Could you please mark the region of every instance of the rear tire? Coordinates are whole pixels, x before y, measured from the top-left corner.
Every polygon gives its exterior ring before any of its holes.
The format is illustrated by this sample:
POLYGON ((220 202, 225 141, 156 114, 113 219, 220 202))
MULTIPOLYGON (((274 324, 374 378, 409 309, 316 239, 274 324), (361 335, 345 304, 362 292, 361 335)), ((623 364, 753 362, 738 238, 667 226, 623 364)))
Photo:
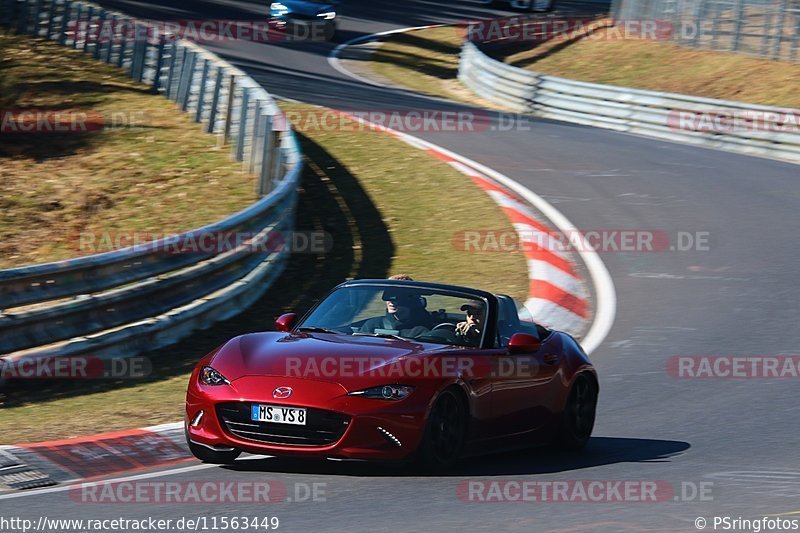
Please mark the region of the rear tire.
POLYGON ((430 413, 421 445, 419 451, 419 459, 423 467, 427 470, 440 470, 452 467, 459 459, 466 441, 468 414, 466 406, 454 391, 446 389, 438 397, 430 413))
POLYGON ((562 415, 558 441, 563 448, 574 451, 582 449, 586 444, 591 436, 595 421, 598 392, 595 382, 585 375, 578 375, 571 388, 562 415))
POLYGON ((216 464, 232 464, 239 456, 242 452, 240 450, 226 451, 217 451, 204 446, 199 445, 192 442, 187 437, 187 443, 191 452, 196 458, 205 463, 216 464))

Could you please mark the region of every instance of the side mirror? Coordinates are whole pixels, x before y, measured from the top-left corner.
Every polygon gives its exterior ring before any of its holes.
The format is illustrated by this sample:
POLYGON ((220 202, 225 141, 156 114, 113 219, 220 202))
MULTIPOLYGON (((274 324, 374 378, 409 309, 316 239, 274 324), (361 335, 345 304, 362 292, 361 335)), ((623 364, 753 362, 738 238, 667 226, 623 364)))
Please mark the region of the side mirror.
POLYGON ((515 333, 509 341, 508 348, 509 354, 527 354, 534 353, 540 349, 541 345, 541 341, 535 336, 524 333, 515 333))
POLYGON ((294 327, 297 320, 297 315, 294 313, 287 313, 280 316, 275 322, 275 326, 277 330, 283 332, 287 332, 291 331, 294 327))

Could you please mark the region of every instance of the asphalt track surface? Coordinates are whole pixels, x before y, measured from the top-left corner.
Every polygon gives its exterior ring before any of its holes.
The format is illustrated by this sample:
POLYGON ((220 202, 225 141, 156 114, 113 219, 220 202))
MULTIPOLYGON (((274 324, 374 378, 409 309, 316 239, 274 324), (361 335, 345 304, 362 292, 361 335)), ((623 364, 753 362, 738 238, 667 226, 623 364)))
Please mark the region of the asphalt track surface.
MULTIPOLYGON (((65 491, 0 500, 0 516, 79 518, 216 516, 278 516, 286 531, 411 531, 427 529, 607 531, 630 530, 695 530, 695 518, 721 516, 752 518, 789 513, 784 518, 800 518, 800 441, 797 379, 675 379, 666 370, 667 360, 676 355, 797 355, 800 344, 800 288, 796 245, 800 227, 800 167, 781 162, 692 147, 564 123, 527 118, 524 131, 469 133, 421 133, 422 137, 508 175, 550 201, 581 229, 660 229, 674 236, 678 231, 709 232, 710 251, 601 254, 617 288, 618 306, 614 328, 592 357, 600 375, 601 395, 594 437, 585 451, 575 456, 545 449, 472 459, 447 476, 409 476, 401 469, 363 463, 305 462, 259 457, 228 467, 199 468, 162 477, 166 481, 280 481, 291 490, 295 483, 325 483, 325 501, 258 505, 83 505, 72 500, 65 491), (459 500, 456 487, 464 480, 661 480, 671 483, 679 500, 682 487, 712 482, 711 500, 608 503, 478 503, 459 500)), ((335 43, 269 44, 243 42, 213 47, 276 94, 341 109, 461 109, 407 93, 363 85, 331 69, 326 59, 335 43)), ((461 20, 491 12, 475 3, 410 0, 406 2, 347 1, 337 42, 395 28, 461 20)), ((265 11, 267 3, 234 1, 134 0, 102 3, 139 16, 179 18, 246 18, 265 11)))

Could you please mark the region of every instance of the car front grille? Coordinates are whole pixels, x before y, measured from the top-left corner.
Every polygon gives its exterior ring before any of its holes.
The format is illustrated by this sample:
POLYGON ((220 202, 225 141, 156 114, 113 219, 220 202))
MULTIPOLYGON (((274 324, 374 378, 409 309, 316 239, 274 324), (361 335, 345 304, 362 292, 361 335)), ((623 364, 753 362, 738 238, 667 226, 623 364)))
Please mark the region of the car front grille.
POLYGON ((219 420, 224 430, 233 436, 243 439, 262 443, 299 446, 323 446, 332 444, 341 439, 350 422, 350 417, 334 412, 320 409, 306 408, 307 422, 305 426, 253 421, 250 417, 250 409, 251 403, 227 403, 218 405, 216 409, 219 420))

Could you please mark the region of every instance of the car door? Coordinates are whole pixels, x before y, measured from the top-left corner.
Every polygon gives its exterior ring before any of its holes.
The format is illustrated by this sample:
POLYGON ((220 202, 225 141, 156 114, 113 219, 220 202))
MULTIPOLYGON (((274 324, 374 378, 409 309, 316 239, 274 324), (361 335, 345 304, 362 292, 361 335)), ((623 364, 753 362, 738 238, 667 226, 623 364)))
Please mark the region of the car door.
POLYGON ((543 427, 550 421, 556 396, 557 382, 561 360, 561 349, 559 336, 551 334, 543 340, 539 349, 531 352, 510 354, 506 347, 509 339, 515 333, 533 333, 536 329, 519 321, 515 304, 511 299, 498 298, 500 305, 497 346, 492 377, 492 404, 495 433, 499 436, 522 435, 543 427))

